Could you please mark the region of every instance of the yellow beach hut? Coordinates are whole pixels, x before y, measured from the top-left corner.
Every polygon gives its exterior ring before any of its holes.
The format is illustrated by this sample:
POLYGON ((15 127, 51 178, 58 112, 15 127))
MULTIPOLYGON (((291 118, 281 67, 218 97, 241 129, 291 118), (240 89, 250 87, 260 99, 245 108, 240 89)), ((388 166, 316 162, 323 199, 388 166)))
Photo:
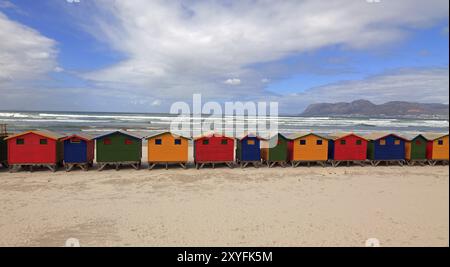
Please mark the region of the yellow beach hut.
POLYGON ((289 160, 294 168, 304 162, 309 166, 311 162, 319 164, 324 166, 328 160, 328 139, 324 137, 317 134, 311 133, 298 133, 287 136, 290 139, 289 144, 289 160))
POLYGON ((427 158, 430 165, 436 165, 436 163, 441 162, 444 164, 449 164, 449 134, 436 134, 428 133, 422 135, 428 140, 427 145, 427 158))
POLYGON ((148 158, 149 170, 153 169, 156 165, 160 164, 165 165, 167 170, 169 164, 178 164, 185 168, 188 161, 188 154, 189 138, 179 135, 174 134, 170 132, 163 132, 150 136, 146 137, 148 142, 147 146, 148 150, 148 158))

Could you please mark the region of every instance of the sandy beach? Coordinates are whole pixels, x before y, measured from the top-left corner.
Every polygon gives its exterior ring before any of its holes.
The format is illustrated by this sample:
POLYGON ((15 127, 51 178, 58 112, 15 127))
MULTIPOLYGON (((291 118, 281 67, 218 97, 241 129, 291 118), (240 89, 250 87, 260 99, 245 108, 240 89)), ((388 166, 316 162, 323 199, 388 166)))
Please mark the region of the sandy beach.
POLYGON ((137 171, 130 169, 82 172, 78 170, 68 173, 61 171, 54 173, 44 170, 31 173, 26 171, 10 173, 5 170, 0 170, 0 246, 63 246, 67 238, 77 238, 82 246, 364 246, 367 238, 378 238, 383 246, 449 246, 449 170, 447 166, 423 167, 320 167, 237 169, 220 168, 196 170, 192 168, 185 170, 180 168, 148 170, 144 169, 137 171))

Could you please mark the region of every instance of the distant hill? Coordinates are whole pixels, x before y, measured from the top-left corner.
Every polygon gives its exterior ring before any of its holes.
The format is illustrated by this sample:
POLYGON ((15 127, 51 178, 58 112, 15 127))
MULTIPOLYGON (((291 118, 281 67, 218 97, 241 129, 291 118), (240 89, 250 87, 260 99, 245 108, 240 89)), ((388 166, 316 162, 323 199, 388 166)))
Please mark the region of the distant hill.
POLYGON ((388 102, 383 104, 377 105, 367 100, 358 100, 348 103, 344 102, 334 103, 324 103, 312 104, 307 107, 301 115, 306 116, 383 116, 416 117, 430 116, 447 117, 449 116, 449 105, 445 104, 427 103, 419 103, 396 101, 388 102))

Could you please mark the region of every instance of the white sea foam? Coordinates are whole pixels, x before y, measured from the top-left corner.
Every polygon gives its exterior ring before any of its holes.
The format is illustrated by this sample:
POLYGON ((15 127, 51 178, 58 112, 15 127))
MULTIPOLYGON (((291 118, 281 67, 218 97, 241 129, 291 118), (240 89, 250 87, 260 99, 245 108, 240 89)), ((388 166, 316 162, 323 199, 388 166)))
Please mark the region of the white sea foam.
POLYGON ((26 118, 30 117, 30 115, 19 113, 0 112, 0 117, 15 118, 26 118))
POLYGON ((94 118, 103 119, 124 120, 129 120, 133 121, 140 120, 172 120, 173 118, 174 117, 166 116, 153 116, 131 115, 99 115, 77 114, 68 114, 40 113, 39 116, 42 117, 59 117, 64 118, 62 117, 71 118, 94 118))
MULTIPOLYGON (((430 130, 448 131, 449 125, 449 120, 429 119, 400 119, 378 118, 344 118, 322 117, 281 116, 277 118, 267 117, 244 117, 227 115, 223 117, 214 117, 203 115, 201 117, 191 116, 185 116, 181 117, 181 121, 188 122, 194 127, 199 127, 201 122, 218 122, 228 125, 232 123, 236 125, 273 123, 274 121, 278 121, 278 127, 281 132, 293 132, 307 129, 310 130, 320 129, 320 131, 344 130, 361 131, 375 131, 379 129, 396 131, 420 131, 430 129, 430 130)), ((151 131, 157 129, 168 129, 170 123, 175 119, 180 122, 180 117, 167 114, 127 114, 105 113, 37 112, 24 112, 4 111, 0 113, 0 123, 7 123, 9 128, 22 127, 19 129, 32 128, 66 129, 66 128, 90 131, 107 131, 114 127, 121 128, 134 129, 137 131, 151 131)))

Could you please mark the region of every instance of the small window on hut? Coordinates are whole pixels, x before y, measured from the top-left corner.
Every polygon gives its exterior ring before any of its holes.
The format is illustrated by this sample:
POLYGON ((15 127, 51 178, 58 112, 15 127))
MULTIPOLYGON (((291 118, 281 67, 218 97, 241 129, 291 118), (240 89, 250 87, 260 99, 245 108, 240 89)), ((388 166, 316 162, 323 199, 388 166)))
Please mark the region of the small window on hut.
POLYGON ((16 144, 19 145, 24 145, 25 141, 24 139, 19 138, 17 139, 16 140, 16 144))
POLYGON ((181 139, 175 139, 174 142, 175 145, 181 145, 181 139))
POLYGON ((362 140, 356 140, 356 145, 362 145, 362 140))
POLYGON ((47 139, 40 139, 40 145, 47 145, 47 139))
POLYGON ((401 143, 402 142, 398 139, 397 138, 394 142, 395 145, 400 145, 401 143))
POLYGON ((162 143, 162 139, 155 139, 155 145, 161 145, 162 143))
POLYGON ((386 140, 385 139, 381 139, 379 142, 379 144, 383 146, 386 145, 386 140))
POLYGON ((255 145, 255 140, 247 140, 247 145, 255 145))
POLYGON ((421 145, 423 143, 419 140, 416 140, 415 144, 417 145, 421 145))
POLYGON ((340 144, 342 145, 346 145, 346 140, 340 140, 340 144))
POLYGON ((317 140, 316 143, 318 145, 322 145, 323 144, 323 140, 317 140))
POLYGON ((221 142, 222 145, 227 145, 228 144, 228 140, 224 139, 222 139, 221 142))
POLYGON ((78 144, 81 143, 81 140, 77 138, 72 138, 71 140, 70 138, 70 143, 78 144))
POLYGON ((103 143, 105 145, 111 145, 111 143, 112 143, 110 138, 104 138, 103 143))
POLYGON ((300 145, 306 145, 306 140, 300 140, 300 145))
POLYGON ((209 145, 209 140, 203 140, 202 143, 204 145, 209 145))
POLYGON ((133 143, 134 142, 130 139, 125 139, 125 145, 132 145, 133 143))
POLYGON ((440 145, 440 146, 444 145, 444 140, 440 139, 442 140, 438 140, 438 145, 440 145))

